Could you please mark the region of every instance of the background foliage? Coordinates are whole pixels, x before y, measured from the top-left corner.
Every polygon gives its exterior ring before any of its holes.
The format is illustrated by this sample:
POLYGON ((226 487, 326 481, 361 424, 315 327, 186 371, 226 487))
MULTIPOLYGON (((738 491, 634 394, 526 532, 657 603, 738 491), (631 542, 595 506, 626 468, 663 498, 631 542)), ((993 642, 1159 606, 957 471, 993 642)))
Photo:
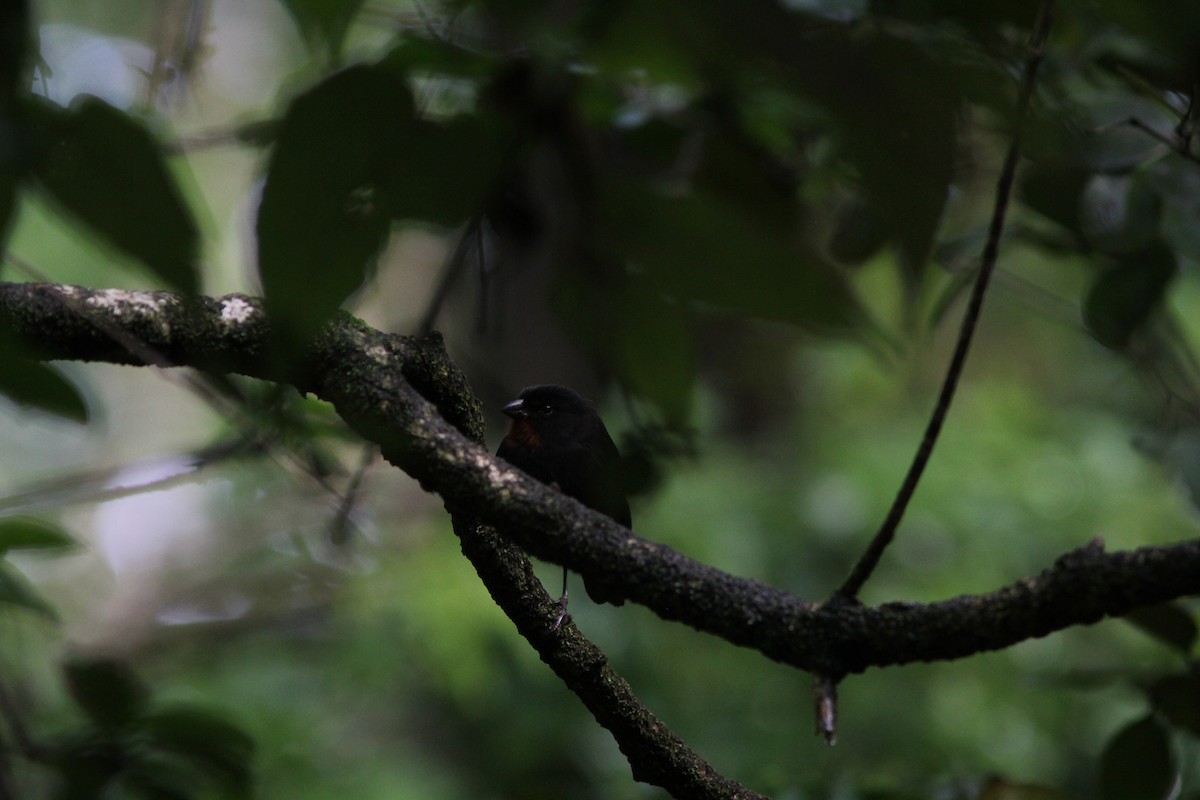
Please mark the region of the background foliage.
MULTIPOLYGON (((820 600, 836 587, 882 517, 921 435, 983 239, 1035 3, 775 2, 602 3, 112 2, 41 1, 0 11, 0 170, 0 225, 7 239, 6 279, 266 294, 283 359, 338 305, 389 331, 438 328, 492 410, 532 381, 568 382, 601 402, 630 462, 636 530, 711 564, 820 600)), ((355 479, 362 451, 327 408, 266 386, 115 367, 34 364, 1 342, 0 578, 4 785, 17 796, 105 797, 647 797, 608 737, 518 639, 460 556, 439 504, 388 468, 355 479)), ((1193 143, 1200 13, 1172 1, 1077 0, 1058 4, 997 277, 959 397, 913 508, 863 601, 929 600, 989 589, 1033 573, 1096 535, 1116 549, 1192 538, 1200 469, 1195 354, 1200 166, 1193 143)), ((571 612, 651 707, 719 770, 776 797, 1199 797, 1193 609, 1175 605, 959 662, 873 671, 842 685, 841 742, 831 750, 812 735, 808 678, 629 607, 595 607, 578 599, 571 612)))

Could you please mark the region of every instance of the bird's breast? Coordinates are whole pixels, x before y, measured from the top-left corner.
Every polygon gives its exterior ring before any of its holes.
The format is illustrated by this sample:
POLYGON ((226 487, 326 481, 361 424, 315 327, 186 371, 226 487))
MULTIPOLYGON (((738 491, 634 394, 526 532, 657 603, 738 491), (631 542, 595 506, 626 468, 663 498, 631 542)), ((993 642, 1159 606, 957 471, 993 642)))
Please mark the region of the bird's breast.
POLYGON ((511 420, 505 439, 514 447, 539 447, 543 444, 537 432, 527 420, 511 420))

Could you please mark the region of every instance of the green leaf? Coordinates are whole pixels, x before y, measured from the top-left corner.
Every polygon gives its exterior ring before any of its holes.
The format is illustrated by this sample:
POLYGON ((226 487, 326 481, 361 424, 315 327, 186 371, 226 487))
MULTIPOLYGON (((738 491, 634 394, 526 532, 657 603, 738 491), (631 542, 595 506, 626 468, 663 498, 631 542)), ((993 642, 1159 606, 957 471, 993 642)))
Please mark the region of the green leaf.
POLYGON ((21 129, 16 98, 28 85, 24 72, 30 35, 29 10, 27 0, 11 0, 0 5, 0 252, 5 248, 6 238, 16 205, 17 190, 25 169, 21 149, 17 146, 12 132, 21 129))
POLYGON ((972 80, 984 85, 996 82, 978 74, 981 68, 954 49, 951 40, 924 39, 912 32, 892 32, 884 27, 816 38, 804 48, 781 44, 780 57, 793 64, 796 88, 818 102, 825 111, 839 156, 855 170, 861 191, 875 209, 888 240, 895 244, 909 285, 916 283, 928 260, 954 178, 960 108, 965 88, 972 80))
POLYGON ((111 659, 95 659, 73 658, 66 661, 63 667, 68 688, 72 696, 88 717, 100 728, 109 730, 129 726, 143 713, 150 693, 125 663, 111 659))
POLYGON ((658 418, 668 430, 685 428, 690 414, 695 374, 695 359, 691 311, 678 300, 664 296, 653 281, 639 276, 610 275, 613 284, 598 292, 593 282, 594 274, 570 276, 558 286, 554 299, 555 311, 573 336, 613 373, 625 391, 657 408, 662 415, 658 418))
POLYGON ((145 800, 196 800, 198 785, 204 778, 174 759, 166 758, 157 758, 152 754, 133 752, 121 764, 121 770, 108 794, 118 797, 141 798, 145 800))
POLYGON ((811 251, 789 243, 779 229, 747 215, 714 197, 695 195, 674 197, 638 188, 629 183, 612 185, 603 198, 610 248, 630 259, 635 270, 643 271, 668 295, 683 300, 692 300, 752 316, 785 321, 821 332, 847 332, 865 318, 846 283, 837 270, 811 251))
POLYGON ((1155 681, 1149 688, 1149 694, 1155 709, 1165 717, 1172 725, 1187 731, 1195 736, 1200 736, 1200 675, 1194 667, 1190 673, 1168 676, 1155 681))
POLYGON ((370 66, 355 66, 335 74, 293 100, 288 108, 270 162, 257 221, 258 265, 269 312, 281 342, 302 347, 349 295, 361 286, 389 231, 390 221, 385 198, 391 159, 403 153, 404 135, 413 123, 413 98, 402 81, 388 70, 370 66))
POLYGON ((33 172, 43 188, 56 202, 105 240, 143 262, 170 287, 193 294, 198 288, 196 259, 199 242, 195 222, 151 135, 141 124, 123 112, 94 97, 85 96, 66 111, 43 101, 26 105, 34 124, 33 139, 39 144, 33 158, 33 172))
POLYGON ((59 800, 88 800, 110 796, 107 791, 127 763, 130 755, 120 738, 92 730, 75 732, 68 741, 57 744, 51 752, 47 763, 60 779, 60 788, 53 796, 59 800))
MULTIPOLYGON (((15 164, 5 164, 3 155, 0 155, 0 249, 5 249, 7 241, 7 235, 16 205, 17 188, 20 181, 20 175, 15 164)), ((0 112, 0 126, 4 126, 6 121, 2 112, 0 112)))
POLYGON ((0 113, 7 109, 11 108, 11 104, 21 87, 31 32, 28 0, 10 0, 0 5, 0 113))
POLYGON ((0 605, 6 604, 16 606, 34 612, 54 621, 58 621, 58 614, 30 585, 26 579, 7 563, 0 561, 0 605))
POLYGON ((19 405, 53 414, 80 423, 87 423, 89 416, 87 403, 77 387, 61 373, 57 367, 22 358, 0 343, 0 393, 19 405))
POLYGON ((1064 792, 1045 786, 1012 782, 998 777, 989 780, 979 793, 977 800, 1069 800, 1069 796, 1064 792))
POLYGON ((401 74, 449 76, 482 81, 492 78, 499 60, 497 56, 484 51, 465 49, 447 40, 412 36, 403 38, 383 56, 382 63, 401 74))
POLYGON ((508 138, 500 120, 486 115, 458 117, 441 123, 413 119, 404 134, 404 139, 394 150, 389 165, 387 201, 389 214, 394 218, 422 220, 450 226, 459 224, 478 209, 487 193, 493 188, 501 163, 503 142, 508 138))
POLYGON ((1190 654, 1200 632, 1192 614, 1179 603, 1170 602, 1138 609, 1126 616, 1125 619, 1153 637, 1186 655, 1190 654))
POLYGON ((1113 349, 1123 349, 1162 303, 1165 292, 1176 271, 1176 260, 1171 250, 1159 243, 1139 252, 1122 258, 1098 277, 1089 289, 1084 305, 1084 321, 1092 335, 1102 344, 1113 349))
MULTIPOLYGON (((1192 427, 1178 431, 1172 438, 1169 445, 1161 454, 1174 469, 1177 480, 1186 491, 1189 500, 1194 508, 1200 509, 1200 429, 1192 427)), ((1187 613, 1181 608, 1182 613, 1187 613)))
POLYGON ((1200 74, 1195 57, 1195 43, 1200 37, 1200 19, 1196 15, 1194 6, 1169 0, 1143 0, 1134 4, 1120 0, 1101 0, 1095 5, 1103 18, 1118 29, 1145 41, 1154 42, 1154 48, 1144 48, 1156 58, 1162 72, 1153 76, 1154 80, 1161 82, 1165 88, 1177 91, 1192 91, 1200 74))
POLYGON ((1072 232, 1080 233, 1080 211, 1081 197, 1090 177, 1090 173, 1076 165, 1034 162, 1022 174, 1022 178, 1018 191, 1019 198, 1028 207, 1072 232))
POLYGON ((984 33, 990 33, 1002 23, 1007 25, 1028 26, 1035 18, 1039 4, 1034 0, 977 0, 971 3, 963 3, 956 0, 930 0, 922 3, 887 4, 888 11, 902 18, 928 25, 945 25, 951 20, 984 33))
POLYGON ((1160 196, 1163 204, 1161 226, 1163 238, 1179 257, 1200 263, 1200 226, 1194 222, 1200 218, 1200 169, 1178 169, 1176 163, 1170 160, 1163 160, 1152 167, 1145 176, 1150 189, 1160 196))
POLYGON ((689 418, 695 375, 695 358, 690 315, 678 302, 671 302, 635 283, 627 294, 623 308, 629 316, 626 324, 621 326, 620 348, 617 366, 624 383, 633 393, 654 403, 663 413, 668 426, 683 426, 689 418))
POLYGON ((308 44, 314 48, 323 46, 330 58, 335 59, 339 56, 344 39, 350 24, 362 5, 364 0, 280 0, 296 22, 308 44))
POLYGON ((1129 725, 1110 740, 1101 756, 1099 787, 1101 800, 1162 800, 1176 780, 1176 770, 1167 731, 1151 714, 1129 725))
POLYGON ((441 124, 418 119, 405 81, 391 69, 378 65, 357 65, 335 74, 294 100, 285 114, 271 159, 257 221, 259 270, 278 343, 293 348, 303 346, 329 317, 366 280, 395 218, 418 219, 449 224, 458 223, 478 207, 499 165, 501 128, 480 117, 458 118, 441 124))
POLYGON ((0 520, 0 557, 11 550, 22 549, 31 549, 46 550, 71 548, 76 545, 75 540, 59 527, 28 517, 13 517, 0 520))
POLYGON ((17 191, 25 171, 23 155, 12 133, 20 129, 17 98, 29 86, 24 72, 31 31, 28 1, 24 0, 10 0, 0 5, 0 252, 4 252, 8 232, 16 206, 17 191))
POLYGON ((241 798, 250 796, 253 784, 252 759, 256 744, 246 733, 223 717, 207 709, 193 706, 174 706, 153 711, 144 716, 142 730, 148 743, 159 750, 171 753, 187 760, 201 772, 230 793, 241 798))

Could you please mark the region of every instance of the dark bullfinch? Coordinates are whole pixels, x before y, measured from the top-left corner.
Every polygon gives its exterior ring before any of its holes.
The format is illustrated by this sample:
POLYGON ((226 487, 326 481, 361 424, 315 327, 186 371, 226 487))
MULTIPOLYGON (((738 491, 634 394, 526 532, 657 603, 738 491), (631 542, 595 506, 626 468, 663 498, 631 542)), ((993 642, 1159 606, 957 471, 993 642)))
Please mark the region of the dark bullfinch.
MULTIPOLYGON (((530 475, 627 527, 631 527, 631 515, 626 495, 621 457, 601 418, 588 401, 571 389, 557 385, 539 385, 525 388, 516 399, 504 406, 503 411, 512 420, 496 455, 530 475)), ((585 579, 585 588, 594 602, 621 605, 624 601, 619 595, 606 592, 602 583, 585 579)), ((562 611, 555 628, 565 619, 567 604, 567 571, 564 567, 563 593, 559 601, 562 611)))

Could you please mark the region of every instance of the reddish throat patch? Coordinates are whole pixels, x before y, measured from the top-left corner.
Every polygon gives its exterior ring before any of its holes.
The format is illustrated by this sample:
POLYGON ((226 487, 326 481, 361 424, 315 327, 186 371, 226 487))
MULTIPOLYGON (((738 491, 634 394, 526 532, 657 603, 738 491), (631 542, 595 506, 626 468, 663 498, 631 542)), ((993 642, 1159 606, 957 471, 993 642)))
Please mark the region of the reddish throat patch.
POLYGON ((541 446, 541 441, 539 436, 530 423, 526 420, 513 420, 510 424, 506 437, 513 444, 525 447, 537 447, 541 446))

